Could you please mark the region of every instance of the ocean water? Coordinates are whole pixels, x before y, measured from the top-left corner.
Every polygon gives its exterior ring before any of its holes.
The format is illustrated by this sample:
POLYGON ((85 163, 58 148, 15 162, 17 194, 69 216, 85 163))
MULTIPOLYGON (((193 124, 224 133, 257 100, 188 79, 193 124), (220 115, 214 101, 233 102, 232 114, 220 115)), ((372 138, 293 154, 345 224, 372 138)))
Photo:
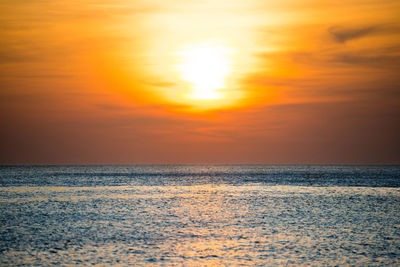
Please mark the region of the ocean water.
POLYGON ((262 165, 198 166, 179 165, 149 166, 134 165, 122 166, 0 166, 0 266, 37 265, 67 265, 206 266, 252 266, 307 265, 323 266, 350 265, 363 266, 400 265, 400 166, 278 166, 262 165))

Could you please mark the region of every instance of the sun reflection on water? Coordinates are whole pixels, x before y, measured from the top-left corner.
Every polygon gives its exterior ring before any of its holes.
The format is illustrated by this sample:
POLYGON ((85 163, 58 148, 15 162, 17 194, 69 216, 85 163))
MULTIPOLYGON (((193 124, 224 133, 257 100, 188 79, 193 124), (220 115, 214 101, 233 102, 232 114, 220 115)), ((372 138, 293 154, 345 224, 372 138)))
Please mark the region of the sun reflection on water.
MULTIPOLYGON (((18 214, 7 228, 20 233, 24 238, 21 242, 29 244, 28 250, 7 249, 2 259, 19 259, 21 263, 42 264, 50 260, 61 265, 67 263, 86 264, 104 262, 114 265, 241 265, 268 265, 305 264, 326 265, 332 263, 343 266, 356 259, 360 262, 371 263, 363 255, 380 252, 375 249, 379 244, 379 222, 383 219, 393 227, 386 229, 386 250, 395 253, 399 252, 395 245, 399 240, 396 223, 400 190, 395 188, 281 186, 267 186, 251 184, 237 186, 227 185, 206 184, 189 186, 155 186, 39 187, 1 188, 0 193, 3 207, 7 208, 3 215, 18 214), (368 216, 369 220, 358 224, 360 216, 368 216), (52 241, 41 242, 51 236, 52 241), (357 213, 347 213, 354 209, 357 213), (367 203, 374 203, 378 208, 367 203), (386 199, 379 202, 375 199, 386 199), (356 255, 352 251, 361 252, 356 255)), ((381 258, 380 262, 392 263, 389 258, 381 258)))

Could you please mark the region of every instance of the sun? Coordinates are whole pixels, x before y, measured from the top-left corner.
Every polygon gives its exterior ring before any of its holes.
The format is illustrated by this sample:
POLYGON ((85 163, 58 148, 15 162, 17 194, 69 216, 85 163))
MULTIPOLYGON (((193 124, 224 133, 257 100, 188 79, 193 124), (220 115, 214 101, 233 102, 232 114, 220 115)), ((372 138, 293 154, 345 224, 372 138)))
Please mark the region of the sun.
POLYGON ((184 96, 188 99, 195 100, 217 100, 225 97, 224 89, 227 87, 227 79, 232 70, 232 64, 231 55, 233 49, 217 42, 207 41, 186 47, 177 53, 178 59, 177 69, 180 75, 181 79, 190 84, 190 91, 184 96))

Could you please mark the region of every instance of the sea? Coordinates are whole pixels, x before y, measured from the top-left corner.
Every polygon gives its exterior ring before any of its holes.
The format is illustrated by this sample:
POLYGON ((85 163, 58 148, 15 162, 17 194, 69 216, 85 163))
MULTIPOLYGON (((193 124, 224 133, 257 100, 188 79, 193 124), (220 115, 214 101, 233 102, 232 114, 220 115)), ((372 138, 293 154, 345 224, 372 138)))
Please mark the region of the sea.
POLYGON ((400 266, 400 166, 249 165, 90 165, 86 166, 0 166, 0 266, 84 266, 89 265, 112 266, 316 266, 400 266))

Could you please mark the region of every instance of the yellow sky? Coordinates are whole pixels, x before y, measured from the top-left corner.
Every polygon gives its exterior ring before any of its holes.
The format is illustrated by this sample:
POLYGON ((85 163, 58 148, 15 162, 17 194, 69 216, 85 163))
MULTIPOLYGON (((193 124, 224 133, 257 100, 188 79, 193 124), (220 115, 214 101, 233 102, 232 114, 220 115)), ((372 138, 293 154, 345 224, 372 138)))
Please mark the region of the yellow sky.
POLYGON ((399 1, 357 0, 345 1, 264 1, 258 0, 238 1, 127 1, 123 0, 107 1, 11 1, 0 0, 0 118, 3 125, 1 161, 7 163, 51 162, 94 163, 254 162, 271 163, 399 162, 399 78, 400 46, 399 1))

